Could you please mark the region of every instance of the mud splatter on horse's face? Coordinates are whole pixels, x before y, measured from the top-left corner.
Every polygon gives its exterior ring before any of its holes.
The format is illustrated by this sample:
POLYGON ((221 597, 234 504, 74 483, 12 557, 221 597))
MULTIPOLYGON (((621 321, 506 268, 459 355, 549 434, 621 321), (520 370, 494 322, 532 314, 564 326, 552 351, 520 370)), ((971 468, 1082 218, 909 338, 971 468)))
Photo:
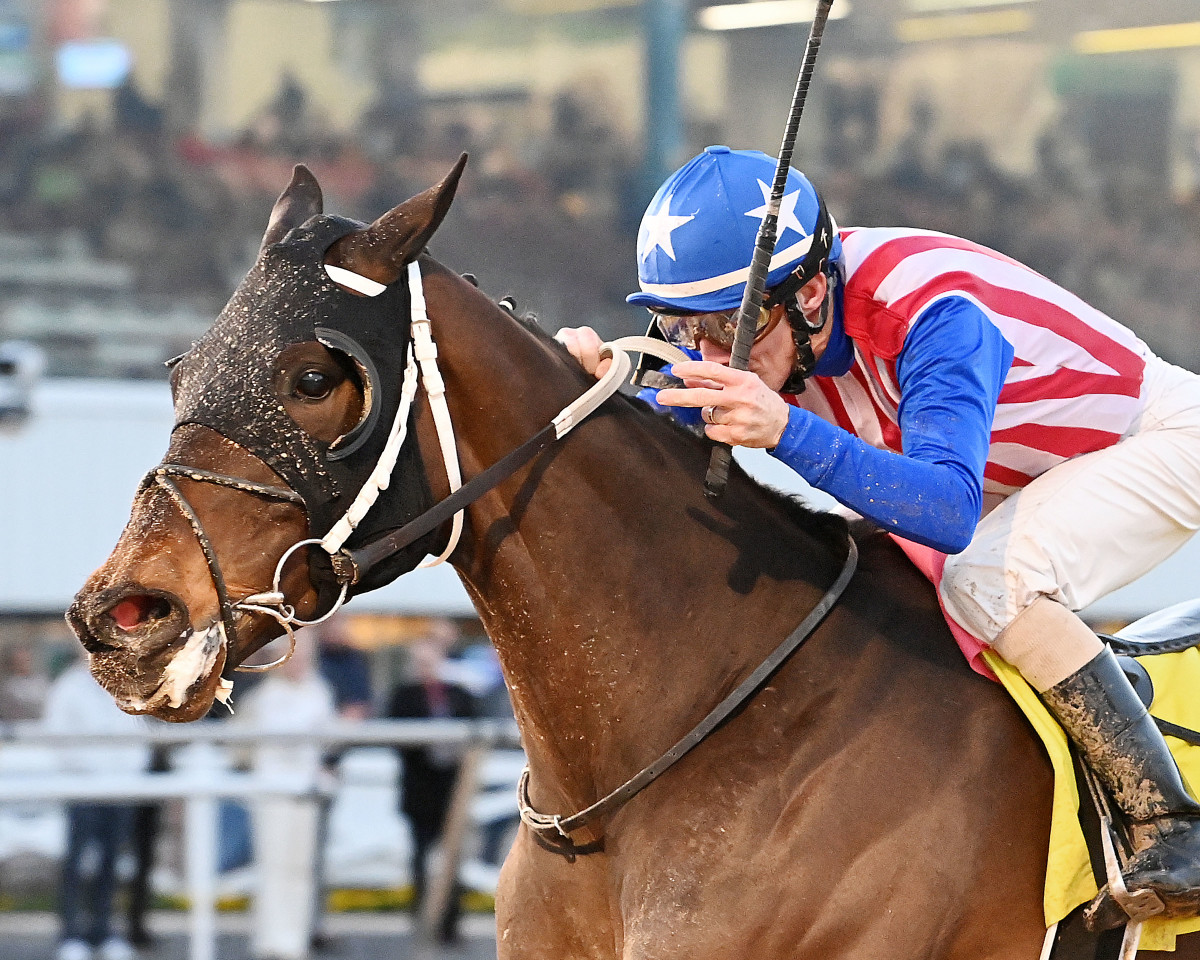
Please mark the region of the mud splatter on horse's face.
MULTIPOLYGON (((219 608, 204 554, 188 521, 162 488, 150 483, 137 494, 130 519, 112 555, 85 583, 68 613, 68 620, 89 654, 93 674, 124 710, 179 721, 196 719, 208 711, 231 653, 220 643, 219 608)), ((302 508, 292 503, 247 503, 249 495, 231 488, 179 479, 179 487, 219 551, 229 590, 239 596, 260 590, 278 553, 305 535, 308 525, 302 508)), ((166 459, 266 483, 279 483, 279 478, 258 460, 204 427, 190 426, 175 431, 166 459)), ((239 621, 239 656, 244 657, 276 633, 266 628, 274 622, 248 617, 239 621)), ((301 561, 286 572, 286 584, 293 597, 304 598, 309 579, 301 561)))
MULTIPOLYGON (((347 510, 379 459, 398 408, 409 344, 395 329, 408 314, 405 284, 392 284, 407 262, 417 256, 447 210, 462 168, 461 162, 443 183, 398 207, 370 226, 322 214, 319 185, 300 167, 274 209, 257 261, 213 325, 172 370, 176 422, 166 459, 139 489, 129 523, 109 560, 86 582, 67 617, 90 655, 93 674, 125 710, 187 721, 207 712, 227 673, 283 630, 281 622, 261 612, 265 602, 303 621, 333 606, 340 592, 326 553, 300 542, 326 534, 347 510), (351 268, 385 285, 379 296, 363 297, 335 282, 326 266, 351 268)), ((400 458, 388 498, 382 498, 357 533, 363 536, 397 526, 431 500, 418 453, 410 446, 400 458)), ((354 592, 380 585, 364 580, 354 592)))

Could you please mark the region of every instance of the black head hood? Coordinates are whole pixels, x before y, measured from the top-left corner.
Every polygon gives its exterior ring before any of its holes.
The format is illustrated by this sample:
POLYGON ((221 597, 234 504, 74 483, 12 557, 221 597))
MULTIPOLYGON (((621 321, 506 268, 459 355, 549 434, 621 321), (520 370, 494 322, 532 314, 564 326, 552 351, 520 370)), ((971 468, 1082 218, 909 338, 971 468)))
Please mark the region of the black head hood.
MULTIPOLYGON (((194 423, 210 428, 262 459, 304 498, 312 537, 323 537, 346 510, 376 464, 396 414, 409 347, 409 296, 403 276, 375 297, 355 296, 332 282, 324 267, 325 253, 336 240, 364 226, 352 220, 318 214, 263 251, 213 325, 180 361, 175 374, 176 426, 194 423), (291 345, 316 340, 353 358, 365 380, 365 414, 355 430, 332 445, 310 436, 293 421, 274 394, 272 376, 279 353, 291 345)), ((433 500, 411 430, 393 475, 393 482, 346 544, 353 546, 397 527, 427 509, 433 500)), ((372 571, 371 576, 353 587, 354 594, 376 588, 413 568, 432 547, 436 531, 372 571)), ((313 572, 314 583, 330 580, 327 561, 313 572)))

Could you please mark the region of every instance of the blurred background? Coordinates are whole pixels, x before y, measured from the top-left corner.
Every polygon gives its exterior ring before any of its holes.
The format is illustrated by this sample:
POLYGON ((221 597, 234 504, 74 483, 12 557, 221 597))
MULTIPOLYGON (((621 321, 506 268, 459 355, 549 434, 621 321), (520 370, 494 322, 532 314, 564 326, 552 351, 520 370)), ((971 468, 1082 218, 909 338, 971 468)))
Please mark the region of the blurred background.
MULTIPOLYGON (((183 349, 217 311, 253 258, 272 201, 299 160, 313 167, 334 211, 368 220, 439 179, 462 150, 473 157, 457 203, 434 251, 449 265, 476 273, 489 291, 514 292, 549 323, 591 322, 615 333, 641 324, 622 304, 635 279, 631 238, 646 201, 667 172, 714 141, 777 153, 811 5, 783 0, 712 6, 686 0, 328 0, 0 0, 0 337, 43 345, 51 376, 163 378, 161 361, 183 349)), ((842 224, 913 224, 960 233, 1024 260, 1140 332, 1161 353, 1186 364, 1200 359, 1190 325, 1198 313, 1196 197, 1200 176, 1200 5, 1192 0, 1151 0, 1138 4, 1076 0, 836 0, 795 158, 822 188, 842 224)))
MULTIPOLYGON (((115 543, 140 475, 162 456, 172 419, 163 361, 185 350, 216 314, 254 257, 270 208, 297 161, 311 166, 324 188, 327 211, 369 220, 439 179, 463 150, 472 157, 453 209, 433 242, 434 256, 537 314, 548 329, 588 322, 610 337, 644 330, 644 316, 623 302, 635 285, 635 227, 657 184, 682 161, 711 142, 777 152, 813 5, 810 0, 751 0, 723 5, 682 0, 0 0, 0 679, 32 704, 0 719, 34 723, 52 682, 74 655, 61 610, 115 543)), ((916 225, 970 237, 1024 261, 1131 327, 1169 361, 1200 370, 1200 0, 835 0, 795 156, 843 225, 916 225)), ((488 644, 452 572, 418 573, 349 607, 340 637, 368 691, 358 719, 386 717, 396 688, 414 673, 413 642, 446 621, 456 629, 444 669, 503 717, 503 689, 480 679, 488 644)), ((335 829, 325 835, 331 883, 350 902, 397 905, 411 892, 410 837, 397 795, 403 780, 394 750, 375 747, 350 758, 360 786, 336 781, 335 829)), ((65 812, 0 806, 0 909, 51 903, 56 866, 67 845, 65 812)), ((1126 620, 1189 594, 1194 560, 1186 556, 1093 612, 1093 620, 1126 620)), ((508 812, 477 818, 490 844, 463 885, 486 894, 508 812)), ((51 747, 0 745, 0 777, 53 765, 51 747)), ((183 882, 168 853, 154 874, 155 896, 170 897, 183 882)), ((492 781, 506 790, 513 756, 500 750, 492 781)), ((337 669, 318 658, 312 667, 339 697, 337 669)))

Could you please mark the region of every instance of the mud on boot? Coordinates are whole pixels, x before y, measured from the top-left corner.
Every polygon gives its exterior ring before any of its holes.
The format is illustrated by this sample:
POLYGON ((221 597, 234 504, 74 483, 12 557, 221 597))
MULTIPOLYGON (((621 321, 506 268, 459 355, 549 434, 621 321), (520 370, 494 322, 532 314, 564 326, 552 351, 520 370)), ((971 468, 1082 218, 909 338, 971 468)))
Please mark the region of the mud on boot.
POLYGON ((1106 786, 1129 821, 1134 857, 1122 870, 1128 894, 1104 886, 1086 912, 1087 923, 1094 929, 1107 929, 1130 919, 1120 901, 1127 901, 1139 920, 1159 913, 1174 917, 1200 916, 1200 805, 1190 794, 1163 737, 1111 650, 1107 647, 1083 667, 1041 694, 1042 699, 1081 751, 1086 762, 1106 786))
POLYGON ((1134 915, 1134 919, 1144 919, 1149 916, 1186 917, 1200 916, 1200 820, 1195 817, 1164 815, 1153 820, 1132 825, 1131 833, 1137 853, 1125 867, 1123 875, 1128 894, 1120 896, 1105 885, 1085 911, 1085 920, 1090 928, 1100 930, 1118 926, 1134 915), (1139 902, 1136 909, 1127 910, 1119 903, 1130 894, 1139 902))

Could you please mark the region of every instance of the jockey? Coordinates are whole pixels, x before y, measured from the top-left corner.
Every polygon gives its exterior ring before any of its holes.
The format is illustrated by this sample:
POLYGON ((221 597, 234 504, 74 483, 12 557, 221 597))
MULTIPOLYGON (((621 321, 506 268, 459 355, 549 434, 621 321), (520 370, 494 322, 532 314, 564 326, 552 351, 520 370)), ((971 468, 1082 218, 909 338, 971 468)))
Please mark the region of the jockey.
MULTIPOLYGON (((929 231, 898 228, 837 228, 808 179, 790 170, 749 371, 727 367, 756 234, 765 213, 776 162, 764 154, 713 146, 691 160, 662 184, 642 220, 637 249, 640 289, 627 300, 649 308, 661 334, 696 357, 670 371, 683 383, 642 394, 719 442, 766 449, 813 485, 886 530, 949 555, 939 589, 947 613, 1021 672, 1111 790, 1132 824, 1137 853, 1126 870, 1128 887, 1155 891, 1170 916, 1200 915, 1200 806, 1186 787, 1163 738, 1111 652, 1074 612, 1145 573, 1179 548, 1200 525, 1200 378, 1158 358, 1130 331, 1024 265, 969 241, 929 231)), ((556 336, 591 373, 604 373, 596 332, 585 327, 562 329, 556 336)), ((1094 915, 1101 926, 1120 921, 1105 888, 1094 915)))

